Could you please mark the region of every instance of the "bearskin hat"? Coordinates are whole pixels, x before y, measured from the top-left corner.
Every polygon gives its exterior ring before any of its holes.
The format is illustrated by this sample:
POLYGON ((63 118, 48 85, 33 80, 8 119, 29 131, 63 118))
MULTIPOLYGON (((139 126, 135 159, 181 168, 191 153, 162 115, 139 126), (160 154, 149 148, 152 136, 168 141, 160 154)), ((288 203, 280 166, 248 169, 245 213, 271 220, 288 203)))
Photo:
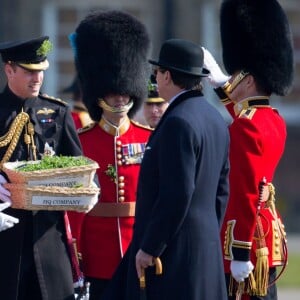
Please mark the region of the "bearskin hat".
POLYGON ((81 84, 83 96, 83 101, 94 121, 99 121, 102 114, 102 108, 98 106, 99 99, 110 93, 129 95, 134 103, 128 114, 130 118, 135 114, 142 104, 147 94, 147 83, 150 72, 150 66, 147 60, 150 48, 150 39, 145 26, 133 16, 121 11, 111 10, 107 11, 96 11, 91 13, 84 18, 77 27, 76 31, 70 38, 73 49, 75 53, 75 63, 81 84))
POLYGON ((223 51, 223 61, 226 70, 230 75, 239 70, 244 70, 252 74, 256 79, 259 85, 267 92, 282 95, 286 95, 291 86, 293 78, 293 51, 290 28, 287 17, 277 0, 223 0, 220 13, 221 38, 223 51))

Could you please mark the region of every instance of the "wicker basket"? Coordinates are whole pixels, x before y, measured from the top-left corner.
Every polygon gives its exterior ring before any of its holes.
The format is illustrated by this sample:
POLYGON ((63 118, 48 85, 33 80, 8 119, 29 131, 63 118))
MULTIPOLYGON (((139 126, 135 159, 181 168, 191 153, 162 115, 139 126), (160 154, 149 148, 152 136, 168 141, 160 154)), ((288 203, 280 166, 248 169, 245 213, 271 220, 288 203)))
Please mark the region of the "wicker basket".
POLYGON ((52 186, 51 187, 39 186, 29 186, 25 184, 16 184, 8 183, 3 186, 11 192, 12 208, 15 208, 29 210, 69 210, 81 212, 87 212, 91 210, 97 202, 100 191, 100 189, 96 187, 84 187, 76 188, 52 186))
MULTIPOLYGON (((24 184, 31 186, 49 186, 72 187, 77 186, 88 187, 92 184, 95 173, 99 166, 95 161, 88 159, 90 163, 86 165, 70 167, 43 170, 31 171, 28 172, 15 170, 20 166, 25 163, 21 161, 19 162, 8 162, 3 165, 3 170, 7 175, 11 183, 24 184)), ((40 161, 27 161, 26 164, 31 163, 36 163, 40 161)))

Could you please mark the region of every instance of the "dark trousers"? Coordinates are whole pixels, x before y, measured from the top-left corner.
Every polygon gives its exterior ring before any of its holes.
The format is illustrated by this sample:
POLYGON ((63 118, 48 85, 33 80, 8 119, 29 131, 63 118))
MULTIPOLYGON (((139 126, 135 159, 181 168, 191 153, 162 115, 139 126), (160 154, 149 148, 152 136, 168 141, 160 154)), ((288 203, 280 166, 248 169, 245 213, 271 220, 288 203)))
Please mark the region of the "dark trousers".
POLYGON ((30 269, 26 269, 26 274, 24 274, 24 269, 22 270, 23 272, 19 285, 18 292, 18 300, 40 300, 43 298, 42 297, 38 280, 37 276, 36 271, 33 264, 32 264, 30 269))
POLYGON ((21 261, 20 268, 19 280, 18 291, 18 295, 17 300, 42 300, 41 290, 38 279, 36 269, 33 255, 32 234, 33 230, 32 223, 32 218, 28 218, 25 234, 21 261))
POLYGON ((108 285, 110 281, 109 279, 101 279, 90 277, 86 277, 85 280, 86 282, 90 282, 90 296, 89 300, 101 300, 102 294, 103 296, 104 291, 108 285))
MULTIPOLYGON (((267 295, 265 296, 251 296, 246 299, 255 300, 277 300, 277 289, 276 284, 272 284, 272 285, 268 287, 267 295)), ((269 284, 273 282, 276 278, 276 269, 275 267, 269 269, 269 284)), ((230 278, 230 274, 226 274, 226 277, 227 291, 229 287, 230 278)), ((235 296, 232 296, 228 297, 228 300, 234 300, 236 299, 235 296)))

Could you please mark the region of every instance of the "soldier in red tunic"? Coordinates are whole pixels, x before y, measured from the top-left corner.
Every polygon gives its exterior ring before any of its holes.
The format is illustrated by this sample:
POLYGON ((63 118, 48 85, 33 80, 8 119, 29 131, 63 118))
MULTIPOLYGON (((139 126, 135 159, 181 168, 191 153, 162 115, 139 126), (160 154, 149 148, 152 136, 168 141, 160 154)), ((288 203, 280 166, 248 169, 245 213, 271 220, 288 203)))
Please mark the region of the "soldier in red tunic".
POLYGON ((147 95, 148 65, 147 58, 149 46, 149 39, 148 34, 143 24, 133 17, 125 13, 117 11, 96 12, 89 15, 80 23, 71 39, 75 49, 75 62, 82 86, 83 101, 95 123, 79 131, 80 138, 84 154, 88 157, 97 161, 100 167, 96 173, 101 187, 101 195, 97 204, 87 215, 70 213, 71 228, 78 242, 78 247, 82 257, 82 268, 87 281, 91 282, 90 291, 90 300, 99 299, 121 260, 131 240, 134 220, 137 181, 145 146, 152 131, 147 127, 135 123, 131 118, 142 104, 147 95))
POLYGON ((230 198, 223 225, 221 235, 223 243, 225 272, 229 291, 229 299, 277 299, 276 282, 276 267, 286 263, 286 253, 285 234, 281 219, 275 207, 274 199, 275 191, 272 182, 276 168, 284 151, 286 136, 286 127, 285 122, 276 109, 270 106, 269 99, 272 94, 285 95, 291 85, 293 76, 293 57, 291 39, 287 17, 276 0, 263 1, 259 0, 246 1, 224 0, 221 7, 221 35, 223 50, 224 65, 230 77, 224 75, 210 53, 205 49, 205 66, 211 73, 209 80, 232 117, 233 121, 230 126, 230 135, 231 139, 230 150, 230 198))

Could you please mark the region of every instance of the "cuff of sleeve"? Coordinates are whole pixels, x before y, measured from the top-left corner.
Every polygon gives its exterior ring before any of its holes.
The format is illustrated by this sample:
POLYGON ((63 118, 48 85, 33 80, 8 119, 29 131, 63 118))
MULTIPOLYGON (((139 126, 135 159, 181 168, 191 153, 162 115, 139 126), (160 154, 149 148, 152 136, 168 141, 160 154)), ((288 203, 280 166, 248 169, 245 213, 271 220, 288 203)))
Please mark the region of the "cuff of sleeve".
POLYGON ((229 96, 228 90, 230 86, 230 83, 227 81, 224 85, 214 89, 215 92, 219 98, 221 102, 225 105, 226 105, 231 102, 231 100, 229 96))
POLYGON ((232 248, 232 252, 234 259, 234 260, 243 261, 250 261, 250 253, 251 247, 250 249, 242 248, 238 248, 233 246, 232 248))
POLYGON ((0 171, 0 175, 1 175, 8 181, 6 182, 10 182, 8 177, 6 173, 2 171, 0 171))
POLYGON ((167 246, 167 245, 163 243, 158 245, 159 246, 154 246, 154 244, 150 242, 151 243, 143 242, 141 246, 141 249, 145 252, 155 257, 159 257, 163 253, 167 246))
POLYGON ((250 253, 252 246, 252 242, 236 240, 234 236, 234 230, 236 222, 236 220, 229 220, 227 223, 227 227, 225 232, 224 243, 224 258, 227 260, 237 260, 246 261, 250 260, 250 253))

